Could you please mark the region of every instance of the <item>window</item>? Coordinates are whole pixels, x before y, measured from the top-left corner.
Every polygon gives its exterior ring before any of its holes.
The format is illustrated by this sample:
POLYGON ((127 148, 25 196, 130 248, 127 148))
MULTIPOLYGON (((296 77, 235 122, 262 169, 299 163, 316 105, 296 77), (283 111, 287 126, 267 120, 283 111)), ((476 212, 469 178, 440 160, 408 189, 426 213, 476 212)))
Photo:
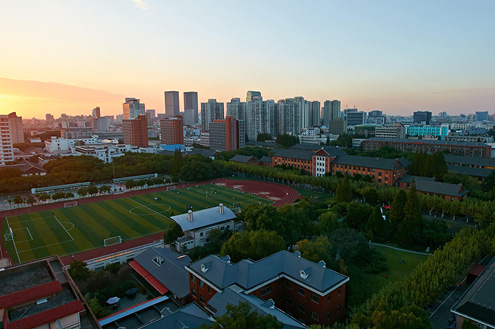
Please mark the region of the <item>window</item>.
POLYGON ((330 320, 331 318, 331 312, 328 312, 327 315, 327 320, 330 320))
POLYGON ((303 305, 304 304, 298 303, 298 308, 297 306, 298 311, 304 313, 305 311, 305 306, 303 305))
POLYGON ((193 289, 191 289, 191 293, 195 298, 196 296, 196 291, 193 289))
POLYGON ((338 307, 339 312, 341 309, 341 304, 339 302, 338 307))
POLYGON ((203 236, 204 233, 202 232, 201 231, 200 236, 203 236))
POLYGON ((201 280, 199 280, 199 286, 203 288, 204 286, 204 282, 201 280))
POLYGON ((207 288, 208 293, 211 294, 211 289, 209 285, 207 288))
POLYGON ((292 285, 291 282, 287 281, 285 281, 285 284, 286 288, 291 289, 292 289, 292 285))
POLYGON ((264 288, 261 290, 261 294, 262 296, 272 292, 272 286, 271 285, 264 288))
POLYGON ((297 289, 299 295, 305 296, 305 289, 300 287, 298 287, 298 291, 297 289))
POLYGON ((331 300, 331 294, 329 294, 327 298, 327 302, 330 302, 331 300))
POLYGON ((318 295, 314 294, 316 293, 311 293, 311 300, 316 303, 319 303, 319 299, 318 295))
POLYGON ((341 289, 339 286, 338 291, 338 296, 342 295, 341 294, 341 289))
POLYGON ((156 265, 161 266, 165 262, 163 258, 159 256, 158 256, 154 258, 153 257, 153 261, 156 265))
POLYGON ((195 282, 195 277, 191 272, 190 274, 190 280, 194 282, 195 282))
POLYGON ((312 312, 311 316, 312 318, 313 319, 317 321, 319 321, 319 314, 317 312, 313 311, 312 312))
POLYGON ((292 299, 288 298, 286 298, 286 304, 288 305, 292 305, 292 299))
POLYGON ((205 300, 203 296, 200 296, 200 302, 204 304, 205 302, 205 300))

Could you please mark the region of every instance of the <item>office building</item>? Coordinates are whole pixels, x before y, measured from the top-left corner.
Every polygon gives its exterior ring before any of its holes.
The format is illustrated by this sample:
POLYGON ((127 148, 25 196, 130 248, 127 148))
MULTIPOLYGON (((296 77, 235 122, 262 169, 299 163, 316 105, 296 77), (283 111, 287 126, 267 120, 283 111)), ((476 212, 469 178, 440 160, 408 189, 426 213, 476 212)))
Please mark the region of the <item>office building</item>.
POLYGON ((329 123, 329 121, 334 120, 335 120, 341 117, 341 102, 337 100, 333 100, 333 101, 328 100, 324 102, 322 117, 323 115, 323 125, 324 125, 328 127, 329 123))
POLYGON ((262 99, 261 92, 257 91, 248 91, 247 93, 246 102, 254 101, 255 100, 262 101, 262 99))
POLYGON ((321 104, 319 101, 312 101, 310 104, 310 121, 309 123, 310 127, 320 126, 321 124, 320 120, 321 104))
POLYGON ((141 147, 148 147, 148 139, 147 120, 146 115, 140 115, 134 119, 129 119, 123 120, 122 127, 123 125, 124 144, 129 145, 141 147))
POLYGON ((185 109, 183 115, 184 120, 184 124, 188 126, 192 126, 195 125, 196 122, 195 117, 196 114, 194 109, 185 109))
POLYGON ((485 112, 476 112, 476 121, 488 121, 488 111, 483 111, 485 112))
POLYGON ((165 104, 165 113, 167 117, 172 117, 180 115, 179 102, 179 92, 177 91, 166 91, 164 92, 165 104))
POLYGON ((140 99, 132 98, 125 98, 125 103, 123 103, 123 120, 133 119, 138 117, 140 115, 145 115, 145 105, 144 103, 140 103, 140 99))
POLYGON ((423 123, 427 125, 429 125, 431 121, 432 115, 432 113, 428 111, 417 111, 413 113, 413 122, 416 123, 423 123))
POLYGON ((101 114, 100 109, 100 107, 95 107, 92 111, 92 117, 95 118, 100 118, 101 114))
POLYGON ((13 113, 8 114, 8 121, 9 123, 12 142, 12 144, 23 143, 24 143, 24 134, 23 130, 22 117, 18 117, 15 112, 11 112, 13 113))
POLYGON ((347 122, 347 125, 350 126, 362 125, 366 123, 366 112, 362 112, 355 110, 357 109, 351 109, 353 110, 346 113, 345 114, 345 118, 347 122))
POLYGON ((375 138, 394 139, 401 139, 405 138, 406 132, 406 128, 400 123, 396 122, 396 123, 379 127, 375 127, 375 138))
POLYGON ((329 134, 334 135, 338 135, 345 134, 347 131, 347 121, 344 120, 340 118, 337 118, 337 119, 329 121, 328 126, 329 134))
POLYGON ((0 115, 0 165, 5 165, 7 162, 14 161, 13 146, 9 121, 9 115, 0 115))
POLYGON ((239 149, 245 147, 245 132, 244 121, 235 119, 236 118, 228 116, 223 120, 216 120, 209 124, 209 144, 211 149, 218 151, 230 151, 239 149))
POLYGON ((219 103, 214 99, 209 99, 207 103, 201 103, 201 126, 203 131, 207 131, 209 128, 209 124, 215 120, 220 120, 224 119, 224 103, 219 103))
POLYGON ((227 103, 227 114, 225 115, 230 116, 236 118, 237 120, 241 120, 245 121, 246 119, 246 102, 242 102, 241 103, 240 98, 233 98, 230 100, 232 101, 227 103))
MULTIPOLYGON (((193 125, 198 123, 199 122, 198 111, 198 93, 193 91, 189 91, 191 92, 184 92, 184 116, 186 116, 186 111, 188 110, 192 110, 193 114, 193 122, 191 123, 186 123, 186 122, 190 122, 189 117, 187 121, 184 119, 185 123, 188 125, 193 125)), ((187 115, 190 116, 190 114, 187 115)), ((187 111, 190 112, 192 111, 187 111)))
POLYGON ((180 144, 184 144, 183 123, 183 119, 180 115, 172 118, 163 118, 160 120, 160 124, 161 142, 164 144, 173 145, 180 144))

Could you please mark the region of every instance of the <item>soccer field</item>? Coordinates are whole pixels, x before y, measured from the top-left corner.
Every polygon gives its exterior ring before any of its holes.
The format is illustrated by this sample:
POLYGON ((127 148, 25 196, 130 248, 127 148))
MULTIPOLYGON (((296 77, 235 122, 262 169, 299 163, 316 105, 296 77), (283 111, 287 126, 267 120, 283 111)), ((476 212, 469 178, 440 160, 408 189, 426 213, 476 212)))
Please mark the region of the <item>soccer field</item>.
POLYGON ((243 193, 227 188, 210 184, 187 188, 179 189, 92 203, 66 208, 61 208, 9 217, 6 218, 1 232, 4 245, 14 262, 24 262, 56 254, 64 256, 104 246, 106 241, 106 245, 137 238, 164 231, 173 221, 168 217, 187 212, 187 206, 191 206, 194 211, 216 206, 221 203, 228 207, 244 207, 253 203, 270 203, 272 202, 253 195, 243 193), (13 237, 8 237, 9 228, 13 229, 13 237), (156 202, 155 198, 161 199, 156 202))

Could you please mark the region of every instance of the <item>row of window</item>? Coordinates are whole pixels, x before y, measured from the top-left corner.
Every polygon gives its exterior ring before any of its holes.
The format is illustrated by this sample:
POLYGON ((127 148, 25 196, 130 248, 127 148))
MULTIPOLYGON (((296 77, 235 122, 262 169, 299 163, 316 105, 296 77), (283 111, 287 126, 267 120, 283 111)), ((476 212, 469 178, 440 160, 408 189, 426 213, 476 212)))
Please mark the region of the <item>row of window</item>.
MULTIPOLYGON (((306 312, 306 308, 304 304, 298 303, 297 306, 297 311, 303 314, 307 313, 306 312)), ((319 321, 320 319, 320 315, 317 311, 311 310, 311 318, 316 321, 319 321)), ((292 305, 293 301, 289 298, 288 298, 285 300, 287 305, 292 305)), ((332 314, 329 310, 329 312, 327 312, 327 320, 329 320, 332 318, 332 314)), ((342 311, 341 310, 341 305, 339 302, 338 307, 338 312, 342 311)))

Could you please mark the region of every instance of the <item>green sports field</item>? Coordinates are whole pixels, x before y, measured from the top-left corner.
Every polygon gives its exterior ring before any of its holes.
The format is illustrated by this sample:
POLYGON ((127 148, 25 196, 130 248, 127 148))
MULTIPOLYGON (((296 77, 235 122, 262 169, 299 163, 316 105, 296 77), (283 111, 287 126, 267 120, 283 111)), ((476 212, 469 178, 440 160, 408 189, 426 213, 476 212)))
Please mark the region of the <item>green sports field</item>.
POLYGON ((267 203, 271 202, 253 195, 241 193, 231 189, 214 185, 200 185, 202 186, 153 193, 98 202, 66 208, 61 208, 15 216, 7 217, 2 228, 1 236, 4 245, 14 262, 24 262, 43 257, 56 254, 64 256, 104 246, 105 238, 108 244, 118 243, 119 237, 124 241, 164 231, 171 223, 170 216, 187 212, 187 206, 191 204, 193 211, 212 207, 222 203, 227 207, 238 206, 242 208, 250 204, 260 202, 267 203), (9 231, 8 227, 12 228, 13 240, 5 236, 9 231), (155 198, 162 199, 157 202, 155 198))

